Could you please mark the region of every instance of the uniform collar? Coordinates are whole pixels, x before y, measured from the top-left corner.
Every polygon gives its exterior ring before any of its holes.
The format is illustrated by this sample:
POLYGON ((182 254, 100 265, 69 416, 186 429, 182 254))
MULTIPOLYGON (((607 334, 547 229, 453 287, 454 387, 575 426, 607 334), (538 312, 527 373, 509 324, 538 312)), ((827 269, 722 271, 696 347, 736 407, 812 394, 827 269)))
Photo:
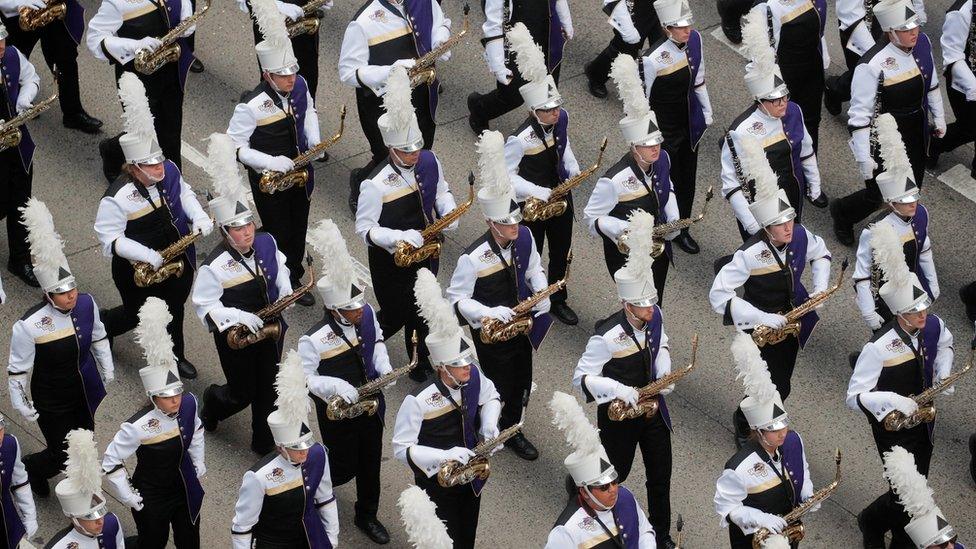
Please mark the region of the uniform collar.
POLYGON ((755 116, 759 117, 762 121, 772 123, 781 123, 782 118, 777 118, 766 113, 764 109, 757 103, 755 111, 755 116))

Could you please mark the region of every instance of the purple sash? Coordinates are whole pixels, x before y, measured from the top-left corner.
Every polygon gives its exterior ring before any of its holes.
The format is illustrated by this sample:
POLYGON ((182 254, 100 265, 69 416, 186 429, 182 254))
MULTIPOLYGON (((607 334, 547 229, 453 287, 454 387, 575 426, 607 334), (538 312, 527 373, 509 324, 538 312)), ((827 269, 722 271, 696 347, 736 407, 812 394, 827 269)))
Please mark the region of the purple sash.
POLYGON ((94 420, 94 415, 100 403, 107 394, 98 371, 91 349, 94 318, 94 299, 88 294, 79 292, 76 304, 70 313, 75 327, 75 333, 78 349, 79 371, 82 381, 89 412, 94 420))
MULTIPOLYGON (((919 339, 922 345, 921 352, 923 359, 923 388, 927 389, 933 386, 935 374, 935 363, 938 353, 938 344, 941 333, 941 327, 939 317, 933 314, 927 316, 926 323, 921 332, 919 339)), ((935 421, 925 423, 927 429, 930 441, 934 442, 934 437, 935 421)))
MULTIPOLYGON (((293 90, 289 93, 289 98, 294 108, 294 114, 296 137, 299 152, 304 152, 309 149, 308 140, 306 135, 304 126, 306 113, 308 106, 308 88, 304 77, 298 75, 293 90)), ((304 169, 308 172, 308 180, 305 186, 305 190, 306 198, 310 199, 314 186, 314 167, 309 163, 304 169)))
MULTIPOLYGON (((195 58, 189 43, 188 38, 180 38, 176 41, 180 47, 180 57, 178 61, 178 75, 181 88, 185 89, 186 78, 190 66, 195 58)), ((182 7, 181 0, 165 0, 169 27, 171 29, 178 25, 182 19, 182 7)))
MULTIPOLYGON (((5 84, 7 94, 6 98, 11 117, 16 116, 16 108, 20 87, 19 79, 21 70, 19 57, 17 48, 8 44, 4 52, 0 69, 0 73, 5 84)), ((19 126, 22 135, 21 140, 17 147, 19 152, 24 170, 29 171, 31 167, 35 146, 26 124, 19 126)))
POLYGON ((17 452, 18 442, 11 434, 4 434, 0 448, 0 503, 3 511, 4 529, 6 533, 6 546, 10 548, 16 548, 21 541, 26 535, 26 530, 20 518, 12 498, 12 476, 17 458, 17 452))
MULTIPOLYGON (((789 254, 789 266, 793 282, 793 305, 797 306, 809 300, 809 294, 802 282, 801 277, 807 261, 808 236, 804 226, 795 223, 792 242, 788 245, 789 254)), ((802 349, 819 321, 819 316, 814 310, 800 318, 800 325, 799 344, 802 349)))
POLYGON ((76 44, 80 44, 85 28, 85 22, 84 18, 85 10, 77 0, 66 0, 65 4, 67 8, 66 14, 63 23, 72 39, 76 44))
POLYGON ((109 512, 104 518, 104 524, 102 532, 97 538, 99 542, 99 547, 106 549, 117 549, 116 541, 120 529, 120 524, 117 516, 113 513, 109 512))
POLYGON ((780 449, 783 457, 783 464, 789 473, 790 479, 793 489, 793 505, 796 506, 801 503, 801 492, 804 481, 803 445, 798 434, 794 431, 790 430, 787 434, 786 438, 780 449))
MULTIPOLYGON (((472 367, 470 371, 470 378, 467 384, 460 389, 461 397, 462 428, 465 447, 472 449, 478 444, 478 432, 477 428, 478 420, 480 389, 481 383, 480 372, 477 367, 472 367)), ((471 486, 476 496, 479 496, 487 480, 476 479, 471 482, 471 486)))
POLYGON ((303 521, 310 548, 332 549, 332 546, 318 512, 314 499, 319 485, 324 475, 325 466, 327 459, 326 451, 321 444, 315 443, 309 450, 306 461, 302 465, 302 474, 304 479, 305 501, 305 507, 303 515, 303 521))
MULTIPOLYGON (((673 188, 670 182, 670 155, 662 148, 658 159, 652 166, 654 173, 653 182, 653 190, 656 194, 658 205, 658 211, 654 213, 655 219, 662 223, 666 220, 665 208, 670 198, 673 188)), ((664 241, 664 254, 673 262, 672 244, 670 240, 664 241)), ((640 172, 639 167, 636 172, 640 172)), ((644 174, 640 174, 642 178, 644 174)))
POLYGON ((702 63, 702 47, 701 36, 696 30, 692 30, 687 43, 686 53, 691 73, 690 78, 690 84, 688 88, 689 124, 690 143, 692 150, 696 150, 699 142, 706 129, 705 119, 702 105, 697 96, 695 83, 702 63))
MULTIPOLYGON (((437 216, 436 205, 437 186, 440 178, 440 173, 438 169, 436 156, 430 151, 425 149, 420 152, 418 161, 415 167, 415 174, 420 196, 423 213, 428 223, 433 222, 437 216)), ((439 259, 431 259, 430 270, 436 275, 439 269, 439 259)))
POLYGON ((188 451, 192 442, 195 432, 195 421, 197 417, 197 402, 195 397, 192 393, 184 392, 177 418, 181 436, 182 448, 182 456, 179 468, 184 484, 191 523, 196 523, 201 509, 204 492, 188 451))
POLYGON ((568 144, 568 136, 567 132, 568 126, 568 112, 564 109, 560 109, 559 119, 554 127, 554 138, 556 143, 557 161, 557 174, 560 181, 564 181, 570 177, 565 168, 564 161, 565 150, 568 144))
MULTIPOLYGON (((650 349, 649 379, 654 380, 658 378, 658 374, 656 366, 656 359, 659 353, 661 336, 663 329, 663 318, 662 313, 658 305, 654 305, 654 315, 651 322, 646 325, 645 332, 645 338, 650 349)), ((669 430, 673 431, 672 423, 667 406, 664 395, 658 395, 659 412, 669 430)))
MULTIPOLYGON (((161 199, 165 201, 170 211, 170 216, 181 237, 190 234, 190 225, 188 217, 182 204, 181 172, 171 160, 165 160, 164 165, 164 179, 157 186, 161 195, 161 199)), ((195 246, 191 244, 185 252, 191 270, 196 268, 196 261, 195 246)))
MULTIPOLYGON (((548 72, 552 73, 561 62, 563 54, 565 39, 563 35, 563 25, 556 9, 557 0, 549 0, 549 30, 548 59, 547 64, 548 72)), ((507 2, 509 0, 502 0, 507 2)))
POLYGON ((916 240, 915 253, 915 257, 910 259, 914 262, 915 269, 914 270, 923 288, 929 295, 930 299, 935 300, 927 278, 920 268, 920 257, 924 243, 927 237, 927 232, 929 220, 927 209, 923 205, 919 204, 917 208, 916 213, 911 222, 912 229, 916 240))
POLYGON ((930 107, 928 99, 928 92, 931 88, 934 70, 931 43, 929 38, 924 32, 920 32, 915 46, 912 51, 913 56, 922 76, 924 87, 924 91, 922 99, 922 105, 925 115, 923 118, 923 138, 927 150, 930 137, 929 124, 929 119, 930 107))
MULTIPOLYGON (((817 13, 820 27, 819 28, 820 37, 823 38, 825 30, 825 25, 827 17, 827 5, 826 0, 813 0, 813 5, 817 13)), ((821 40, 818 44, 818 50, 823 56, 823 41, 821 40)))
MULTIPOLYGON (((512 257, 515 262, 516 280, 519 301, 523 301, 532 295, 534 291, 529 287, 526 277, 527 269, 533 244, 533 237, 530 230, 524 226, 520 225, 519 232, 513 247, 512 257)), ((547 313, 534 315, 532 328, 528 336, 535 351, 539 349, 553 322, 551 316, 547 313)))
MULTIPOLYGON (((408 16, 408 26, 412 34, 415 47, 419 57, 429 52, 433 47, 433 14, 430 0, 404 0, 405 11, 408 16)), ((439 83, 436 78, 428 87, 428 98, 431 117, 435 115, 438 102, 438 95, 439 83)))
MULTIPOLYGON (((253 247, 255 251, 255 258, 261 268, 261 273, 265 280, 268 303, 273 303, 280 298, 276 282, 278 274, 277 249, 271 236, 263 232, 255 232, 253 247)), ((285 336, 288 326, 282 315, 278 320, 281 326, 280 336, 277 342, 279 358, 282 352, 285 336)))
POLYGON ((621 484, 619 488, 617 501, 612 509, 612 513, 617 523, 619 537, 623 542, 625 549, 638 549, 641 533, 639 527, 639 522, 636 499, 631 491, 621 484))
MULTIPOLYGON (((781 120, 791 151, 793 174, 797 182, 799 188, 799 192, 798 196, 802 197, 806 196, 807 186, 807 182, 802 167, 802 142, 806 131, 802 119, 802 112, 799 106, 795 103, 791 101, 787 105, 787 111, 785 116, 781 120)), ((802 205, 794 205, 798 212, 802 205)))

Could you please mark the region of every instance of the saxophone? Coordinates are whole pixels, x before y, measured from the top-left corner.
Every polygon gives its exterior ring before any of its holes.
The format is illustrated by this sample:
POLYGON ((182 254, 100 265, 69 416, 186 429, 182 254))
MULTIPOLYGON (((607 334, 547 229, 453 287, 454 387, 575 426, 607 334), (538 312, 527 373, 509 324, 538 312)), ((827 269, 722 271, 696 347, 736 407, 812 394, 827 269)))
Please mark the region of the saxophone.
POLYGON ((726 134, 725 141, 729 149, 736 178, 739 183, 740 190, 748 202, 753 202, 753 191, 750 187, 742 166, 740 158, 736 151, 730 132, 726 134))
POLYGON ((515 435, 521 430, 523 423, 520 422, 502 431, 498 436, 481 442, 472 449, 475 455, 465 464, 452 460, 446 461, 441 465, 437 475, 438 484, 445 488, 457 486, 469 483, 476 479, 487 480, 490 474, 490 466, 488 458, 493 450, 515 435))
POLYGON ((267 170, 263 171, 258 184, 261 192, 272 194, 278 191, 283 191, 295 186, 304 187, 308 179, 308 173, 304 168, 316 157, 339 141, 343 134, 346 109, 344 104, 340 110, 340 123, 338 131, 328 139, 300 154, 293 159, 294 167, 290 172, 280 172, 267 170))
POLYGON ((596 171, 601 165, 603 154, 608 142, 605 136, 600 147, 598 157, 595 163, 585 170, 561 183, 552 189, 549 199, 545 201, 532 197, 527 198, 523 207, 522 214, 524 221, 531 222, 545 220, 562 215, 568 207, 568 202, 564 199, 572 189, 578 186, 596 171))
POLYGON ((328 0, 312 0, 302 6, 303 14, 298 20, 286 20, 286 27, 289 37, 292 38, 304 34, 316 34, 320 26, 320 21, 323 16, 319 9, 330 1, 328 0))
POLYGON ((411 88, 415 88, 423 84, 431 85, 436 77, 436 68, 435 66, 437 59, 449 51, 462 40, 469 30, 469 23, 468 16, 470 9, 468 4, 465 4, 463 11, 464 16, 462 30, 456 34, 450 37, 443 43, 416 59, 414 66, 408 69, 407 74, 410 79, 411 88))
POLYGON ((144 262, 133 262, 134 272, 133 276, 136 286, 144 288, 164 281, 173 276, 180 277, 184 271, 184 262, 179 257, 201 236, 201 232, 192 232, 175 241, 159 252, 163 259, 163 263, 158 269, 154 269, 151 264, 144 262))
POLYGON ((25 6, 18 9, 19 21, 19 27, 26 32, 34 31, 51 23, 56 20, 61 20, 65 18, 67 9, 66 3, 62 1, 52 0, 43 8, 36 9, 25 6))
POLYGON ((399 267, 404 268, 430 258, 439 258, 442 244, 442 233, 447 227, 466 213, 472 205, 474 200, 474 174, 469 171, 469 190, 468 199, 440 218, 425 227, 421 232, 424 244, 418 248, 404 241, 396 242, 393 256, 395 265, 399 267))
POLYGON ((0 123, 0 151, 18 146, 22 138, 22 133, 19 127, 28 121, 37 117, 51 106, 58 97, 57 91, 49 97, 27 109, 24 112, 13 117, 8 121, 0 123))
MULTIPOLYGON (((804 527, 800 519, 815 506, 828 499, 838 486, 841 478, 840 466, 841 462, 841 453, 838 447, 835 451, 835 476, 832 482, 816 492, 812 496, 782 517, 787 523, 781 534, 789 539, 791 544, 799 543, 805 536, 804 527)), ((762 549, 766 540, 772 534, 767 528, 761 528, 754 533, 752 544, 753 549, 762 549)))
POLYGON ((692 356, 691 361, 687 367, 667 374, 638 389, 638 401, 636 406, 631 406, 618 398, 610 402, 607 412, 610 421, 620 421, 632 419, 644 416, 650 418, 659 410, 658 394, 664 389, 686 376, 696 365, 696 359, 698 344, 698 333, 692 337, 692 356))
POLYGON ((211 5, 211 0, 204 0, 205 4, 200 11, 191 15, 175 26, 159 39, 162 43, 159 48, 154 51, 143 49, 136 52, 134 60, 134 68, 140 73, 147 75, 154 73, 165 64, 178 61, 181 55, 181 47, 177 42, 186 32, 189 28, 195 25, 208 11, 211 5))
MULTIPOLYGON (((713 197, 713 187, 709 186, 706 192, 704 205, 698 216, 676 220, 671 222, 655 225, 652 234, 652 242, 651 257, 656 258, 660 256, 665 250, 665 244, 664 240, 667 235, 677 231, 685 229, 702 220, 706 215, 709 202, 713 197)), ((619 251, 625 255, 629 254, 629 246, 627 243, 629 236, 629 229, 623 232, 618 238, 617 245, 619 251)))
POLYGON ((972 24, 975 19, 976 21, 976 4, 973 4, 972 9, 970 26, 967 40, 967 44, 969 49, 969 53, 967 57, 967 64, 972 71, 976 65, 976 25, 972 24))
POLYGON ((883 69, 878 78, 877 89, 875 94, 875 98, 871 120, 869 128, 869 140, 870 154, 872 159, 880 156, 880 152, 878 138, 877 126, 876 122, 881 113, 881 108, 884 78, 883 69))
POLYGON ((848 261, 846 257, 842 264, 840 273, 834 285, 823 291, 813 295, 805 302, 785 313, 786 323, 783 328, 776 329, 763 325, 756 326, 752 333, 752 338, 758 347, 762 347, 768 344, 773 345, 778 343, 790 336, 798 336, 800 332, 800 319, 823 303, 837 291, 841 285, 848 266, 848 261))
POLYGON ((503 322, 495 318, 485 317, 481 319, 481 328, 480 339, 485 345, 507 341, 521 334, 527 334, 531 331, 533 324, 532 308, 544 299, 549 297, 566 287, 569 277, 572 260, 572 249, 567 256, 567 268, 566 275, 560 280, 535 293, 512 307, 513 317, 509 322, 503 322))
POLYGON ((410 363, 400 368, 395 369, 386 374, 365 383, 357 389, 358 400, 351 404, 346 403, 342 398, 337 395, 332 397, 327 401, 326 416, 331 420, 351 419, 365 414, 369 416, 375 415, 379 407, 379 398, 366 398, 376 394, 410 372, 419 362, 418 339, 415 331, 411 340, 413 348, 413 358, 410 363))
POLYGON ((307 256, 306 262, 308 266, 308 282, 297 289, 287 296, 283 297, 254 313, 264 321, 264 326, 256 333, 252 333, 245 326, 238 324, 233 326, 227 330, 227 342, 230 349, 238 350, 268 338, 278 339, 281 334, 281 326, 278 321, 282 312, 314 287, 316 283, 314 272, 311 266, 311 256, 307 256))
POLYGON ((929 423, 935 420, 937 413, 934 403, 934 398, 952 385, 972 368, 976 357, 976 350, 973 350, 967 365, 961 370, 951 374, 940 382, 925 390, 918 395, 910 397, 919 406, 913 414, 907 416, 896 409, 884 417, 883 422, 886 431, 896 431, 913 428, 923 423, 929 423))

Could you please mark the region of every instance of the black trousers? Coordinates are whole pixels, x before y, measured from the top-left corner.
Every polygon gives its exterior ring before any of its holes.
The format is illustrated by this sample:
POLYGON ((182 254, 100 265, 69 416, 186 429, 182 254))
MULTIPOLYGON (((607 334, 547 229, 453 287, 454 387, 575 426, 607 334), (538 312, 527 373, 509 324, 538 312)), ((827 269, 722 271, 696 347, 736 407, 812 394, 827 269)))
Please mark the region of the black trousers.
POLYGON ((281 357, 274 340, 267 339, 238 350, 231 349, 226 342, 226 332, 215 332, 214 339, 221 367, 225 376, 227 383, 216 388, 212 395, 212 400, 205 403, 215 420, 222 421, 251 406, 252 449, 263 450, 272 448, 274 444, 270 429, 267 424, 267 416, 273 411, 276 392, 274 387, 275 379, 281 357))
MULTIPOLYGON (((667 253, 662 253, 659 257, 654 260, 652 264, 652 271, 655 288, 658 295, 658 303, 659 307, 663 307, 663 297, 667 275, 671 261, 667 253)), ((612 279, 615 272, 624 266, 627 256, 621 253, 614 242, 610 242, 607 238, 602 238, 606 265, 612 279)))
MULTIPOLYGON (((799 349, 799 341, 797 337, 791 336, 779 343, 774 345, 768 344, 760 348, 761 357, 767 364, 771 379, 780 394, 781 398, 785 401, 791 393, 791 379, 799 349)), ((744 438, 748 436, 750 429, 749 425, 741 409, 737 407, 732 418, 737 438, 744 438)))
MULTIPOLYGON (((378 118, 386 112, 382 107, 382 98, 375 95, 369 88, 362 87, 356 89, 357 108, 362 129, 369 144, 372 155, 369 163, 362 168, 357 186, 354 190, 358 196, 358 183, 367 177, 373 168, 389 156, 389 151, 384 141, 378 125, 378 118)), ((423 84, 413 89, 411 100, 416 112, 418 122, 424 142, 424 149, 432 149, 436 128, 436 123, 430 109, 429 98, 429 93, 437 93, 436 89, 432 91, 429 85, 423 84)))
POLYGON ((662 146, 667 152, 671 160, 670 176, 673 184, 675 198, 677 202, 679 213, 681 219, 692 217, 692 213, 696 190, 698 151, 691 148, 690 138, 686 135, 670 142, 666 139, 662 146))
POLYGON ((426 322, 420 317, 413 290, 419 269, 431 267, 431 261, 425 261, 403 268, 394 265, 393 256, 381 248, 368 247, 368 262, 373 283, 373 290, 380 309, 377 313, 377 319, 388 346, 391 338, 402 329, 404 330, 404 342, 408 357, 413 358, 413 348, 411 340, 416 333, 420 358, 418 369, 430 369, 429 356, 425 343, 425 339, 428 332, 426 322))
POLYGON ((532 348, 527 336, 518 336, 508 341, 492 344, 483 344, 480 339, 481 330, 472 330, 473 340, 482 370, 487 377, 493 382, 503 403, 498 426, 501 431, 522 420, 523 410, 528 404, 530 395, 533 373, 532 348))
POLYGON ((805 63, 793 64, 780 63, 784 80, 790 92, 790 100, 797 104, 802 110, 804 125, 812 140, 814 152, 818 151, 819 133, 819 126, 821 118, 825 76, 821 57, 817 57, 805 63))
POLYGON ((33 168, 24 170, 20 155, 16 147, 0 152, 0 217, 5 217, 7 230, 9 255, 8 264, 21 264, 30 262, 30 256, 29 245, 27 241, 27 230, 21 222, 21 213, 18 209, 25 206, 32 193, 33 168))
MULTIPOLYGON (((523 100, 518 88, 527 82, 518 71, 513 60, 510 55, 505 64, 514 73, 511 80, 507 85, 495 81, 496 89, 484 94, 474 94, 472 101, 475 107, 472 113, 480 120, 490 121, 503 115, 522 105, 523 100)), ((561 65, 559 65, 550 73, 558 85, 561 65)))
POLYGON ((607 413, 608 404, 598 406, 597 420, 601 441, 611 462, 618 473, 618 482, 623 483, 627 480, 633 464, 637 447, 640 447, 646 478, 646 485, 648 505, 648 517, 660 541, 669 533, 671 516, 670 491, 672 468, 672 454, 671 433, 660 414, 656 414, 650 418, 643 417, 620 421, 613 421, 608 418, 607 413))
POLYGON ((169 497, 161 498, 152 498, 143 491, 144 507, 141 511, 130 510, 136 525, 138 536, 138 548, 143 549, 164 549, 168 546, 169 532, 172 527, 174 546, 179 549, 197 549, 201 548, 199 531, 201 520, 198 519, 196 523, 191 522, 190 515, 185 496, 182 492, 169 497))
POLYGON ((29 476, 49 479, 59 474, 64 468, 67 455, 65 437, 72 430, 80 428, 94 430, 94 423, 88 410, 83 393, 79 392, 73 404, 69 403, 63 403, 55 410, 48 410, 39 404, 37 422, 46 444, 46 448, 38 452, 24 456, 23 461, 29 476))
POLYGON ((289 189, 269 194, 261 191, 258 185, 261 175, 253 170, 247 169, 249 180, 256 207, 262 223, 262 230, 273 236, 279 249, 286 257, 286 264, 290 273, 290 280, 293 287, 299 286, 305 273, 305 249, 310 203, 304 187, 293 186, 289 189))
POLYGON ((7 43, 17 47, 25 57, 29 58, 36 44, 40 40, 43 57, 48 67, 56 75, 58 86, 58 98, 63 115, 73 115, 83 111, 80 99, 79 74, 77 61, 78 47, 61 21, 55 21, 34 31, 23 31, 19 25, 19 16, 6 20, 6 27, 9 33, 7 43))
POLYGON ((317 397, 313 397, 322 440, 329 451, 329 464, 333 486, 340 486, 355 478, 357 499, 355 506, 356 517, 376 517, 380 495, 380 472, 383 442, 383 418, 379 414, 372 416, 363 415, 356 418, 333 421, 326 416, 326 403, 317 397))
MULTIPOLYGON (((974 142, 976 138, 976 101, 967 101, 964 94, 947 85, 946 87, 949 101, 956 120, 947 126, 946 134, 939 142, 940 152, 949 152, 962 145, 974 142)), ((976 166, 976 153, 971 162, 971 169, 976 166)))
MULTIPOLYGON (((613 60, 620 54, 626 54, 636 58, 640 52, 645 41, 646 35, 642 29, 638 29, 641 39, 638 43, 634 44, 627 43, 616 29, 613 29, 613 37, 609 43, 586 67, 586 74, 587 78, 594 82, 601 83, 606 83, 609 78, 609 73, 613 60)), ((655 41, 651 38, 650 42, 655 41)))
POLYGON ((436 506, 436 516, 446 524, 447 532, 453 543, 453 549, 474 549, 479 519, 481 501, 479 496, 475 495, 469 484, 447 488, 442 487, 437 484, 436 477, 432 479, 415 476, 415 483, 425 491, 436 506))
MULTIPOLYGON (((179 81, 178 67, 176 61, 165 65, 156 72, 150 75, 134 72, 145 85, 149 106, 154 118, 154 124, 160 147, 165 157, 182 169, 181 142, 184 92, 179 81)), ((124 69, 115 64, 117 80, 121 75, 124 69)))
MULTIPOLYGON (((572 246, 572 237, 574 213, 571 205, 562 215, 542 221, 523 223, 531 231, 535 241, 536 247, 540 255, 547 237, 549 241, 549 259, 546 271, 548 278, 548 283, 552 284, 566 276, 567 266, 567 256, 572 246)), ((565 303, 567 299, 567 289, 564 288, 551 296, 551 302, 560 302, 565 303)))

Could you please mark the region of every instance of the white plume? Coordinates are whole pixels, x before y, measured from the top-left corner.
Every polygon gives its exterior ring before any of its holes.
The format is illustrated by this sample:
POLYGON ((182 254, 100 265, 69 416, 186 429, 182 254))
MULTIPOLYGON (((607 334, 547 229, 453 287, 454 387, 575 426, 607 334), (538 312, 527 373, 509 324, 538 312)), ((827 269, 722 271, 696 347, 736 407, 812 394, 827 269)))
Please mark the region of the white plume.
POLYGON ((53 217, 46 204, 37 198, 30 197, 25 206, 20 208, 22 215, 22 222, 28 233, 27 238, 35 268, 56 273, 61 266, 67 265, 67 261, 63 251, 64 240, 56 230, 53 217))
POLYGON ((549 407, 553 417, 552 422, 564 435, 568 444, 576 451, 583 453, 593 453, 597 451, 601 444, 599 436, 599 430, 593 426, 587 418, 584 411, 577 401, 575 397, 563 392, 555 391, 549 403, 549 407))
POLYGON ((306 240, 319 255, 322 259, 322 275, 327 278, 332 286, 336 288, 349 288, 357 278, 354 263, 339 229, 331 219, 322 219, 307 234, 306 240))
POLYGON ((612 63, 610 75, 617 87, 619 95, 623 104, 623 108, 626 118, 641 118, 647 115, 650 111, 649 103, 644 93, 644 86, 640 79, 637 61, 628 54, 619 54, 612 63))
POLYGON ((72 487, 79 491, 101 494, 102 470, 100 460, 101 456, 96 445, 93 432, 85 429, 76 429, 69 432, 65 439, 67 446, 67 458, 64 472, 72 487))
POLYGON ((387 79, 385 91, 383 98, 383 108, 389 117, 392 127, 399 128, 405 128, 409 126, 416 115, 411 100, 412 90, 409 77, 405 68, 401 66, 394 66, 391 70, 387 79))
POLYGON ((119 86, 118 95, 123 107, 123 128, 125 133, 139 136, 146 140, 155 138, 154 118, 150 109, 145 87, 143 83, 134 73, 124 72, 119 79, 119 86))
POLYGON ((400 494, 397 504, 401 514, 401 519, 408 534, 409 543, 416 549, 451 549, 453 543, 448 534, 446 526, 436 515, 435 511, 437 507, 430 499, 426 492, 415 485, 410 485, 400 494))
POLYGON ((218 196, 224 197, 232 201, 249 204, 247 197, 248 187, 240 173, 237 161, 237 147, 233 140, 227 135, 222 133, 214 133, 209 136, 207 152, 208 157, 205 169, 211 180, 214 193, 218 196))
POLYGON ((918 471, 914 456, 902 447, 895 446, 889 451, 884 453, 884 476, 889 482, 898 499, 911 517, 937 509, 936 503, 933 498, 933 490, 928 486, 926 478, 918 471))
POLYGON ((911 274, 904 257, 903 245, 900 238, 890 224, 883 222, 878 222, 871 225, 870 229, 871 233, 870 244, 872 248, 873 263, 881 269, 885 281, 892 282, 895 286, 904 287, 912 284, 911 274))
POLYGON ((634 275, 646 274, 649 276, 654 259, 650 256, 653 244, 652 235, 655 221, 653 215, 641 209, 637 209, 631 212, 628 218, 628 232, 627 243, 629 250, 625 265, 626 270, 634 275))
POLYGON ((426 321, 431 334, 443 334, 462 333, 459 325, 452 306, 448 300, 442 296, 442 290, 434 274, 428 268, 423 268, 418 271, 414 291, 416 302, 418 306, 420 316, 426 321))
POLYGON ((141 346, 148 366, 170 369, 176 362, 176 358, 173 351, 174 345, 171 335, 167 331, 167 325, 174 319, 166 303, 158 297, 149 297, 140 308, 138 314, 139 321, 135 331, 136 342, 141 346))
POLYGON ((251 5, 252 15, 257 25, 264 40, 276 47, 281 47, 290 42, 286 26, 285 17, 278 9, 275 0, 252 0, 251 5))
POLYGON ((772 534, 765 539, 762 544, 762 549, 790 549, 791 546, 789 540, 784 536, 780 534, 772 534))
POLYGON ((731 347, 737 373, 737 379, 742 379, 745 394, 759 401, 767 401, 773 399, 776 392, 776 388, 771 379, 767 366, 751 336, 739 331, 734 338, 731 347))
POLYGON ((744 167, 747 177, 755 181, 755 190, 753 201, 767 200, 775 197, 779 188, 777 176, 770 166, 763 147, 758 140, 746 137, 739 141, 743 150, 742 154, 745 160, 744 167))
POLYGON ((279 369, 276 375, 275 386, 278 395, 274 405, 286 420, 293 422, 306 421, 310 408, 306 379, 299 353, 293 349, 289 349, 286 353, 283 360, 279 365, 279 369))
POLYGON ((497 197, 504 196, 512 187, 505 159, 504 150, 505 139, 499 131, 485 130, 475 147, 479 156, 478 163, 481 182, 481 187, 489 197, 497 197))
POLYGON ((545 80, 548 75, 548 71, 543 52, 533 39, 525 25, 521 22, 514 24, 507 34, 511 49, 514 53, 518 70, 524 79, 530 82, 537 82, 545 80))
POLYGON ((769 38, 765 7, 753 7, 742 19, 742 44, 747 57, 753 63, 746 69, 750 71, 757 70, 767 73, 773 71, 776 64, 776 57, 769 38))
POLYGON ((895 120, 891 114, 883 113, 875 119, 875 124, 880 154, 882 161, 882 167, 885 171, 897 174, 910 173, 912 169, 905 146, 895 120))

